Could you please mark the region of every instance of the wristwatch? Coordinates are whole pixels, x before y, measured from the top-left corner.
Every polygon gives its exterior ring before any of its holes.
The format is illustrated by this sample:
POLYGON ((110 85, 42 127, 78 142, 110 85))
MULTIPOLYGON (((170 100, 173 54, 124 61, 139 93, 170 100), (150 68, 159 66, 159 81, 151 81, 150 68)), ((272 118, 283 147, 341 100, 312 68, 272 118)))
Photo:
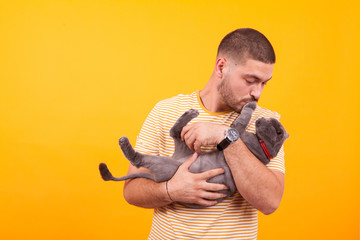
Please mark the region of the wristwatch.
POLYGON ((232 128, 229 128, 225 133, 225 138, 217 145, 217 149, 220 151, 224 150, 227 147, 232 143, 238 140, 239 138, 239 133, 236 129, 232 128))

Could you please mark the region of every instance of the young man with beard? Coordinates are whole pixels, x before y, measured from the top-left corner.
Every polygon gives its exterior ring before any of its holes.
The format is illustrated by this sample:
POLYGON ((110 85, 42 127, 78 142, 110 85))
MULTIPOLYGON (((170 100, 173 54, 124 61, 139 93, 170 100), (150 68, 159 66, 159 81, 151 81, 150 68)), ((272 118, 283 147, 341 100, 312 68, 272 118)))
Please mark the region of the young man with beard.
MULTIPOLYGON (((284 186, 284 152, 282 147, 278 155, 265 166, 249 151, 240 138, 223 148, 226 160, 231 170, 238 192, 218 204, 215 200, 224 196, 216 191, 227 189, 224 185, 205 182, 209 178, 223 173, 223 169, 214 169, 198 174, 194 174, 189 171, 189 167, 196 159, 197 153, 214 150, 218 144, 224 140, 225 134, 230 128, 231 123, 239 116, 244 105, 251 101, 258 101, 267 82, 271 79, 275 60, 275 53, 270 43, 264 35, 253 29, 244 28, 236 30, 226 35, 219 45, 215 67, 209 81, 203 89, 188 95, 180 95, 161 101, 156 105, 148 116, 138 136, 135 149, 143 153, 156 155, 171 156, 174 150, 174 144, 172 139, 169 135, 169 130, 178 118, 186 111, 191 108, 197 109, 200 115, 183 128, 181 135, 186 144, 196 153, 185 162, 168 182, 157 183, 146 179, 133 179, 126 182, 124 188, 124 197, 131 204, 146 208, 154 208, 153 222, 149 239, 257 239, 257 209, 265 214, 270 214, 278 208, 283 194, 284 186), (196 203, 206 207, 201 209, 186 208, 176 202, 196 203)), ((262 117, 274 117, 279 119, 281 115, 258 106, 255 110, 247 128, 248 132, 255 132, 255 120, 262 117)), ((143 168, 138 169, 130 164, 128 173, 147 170, 143 168)))

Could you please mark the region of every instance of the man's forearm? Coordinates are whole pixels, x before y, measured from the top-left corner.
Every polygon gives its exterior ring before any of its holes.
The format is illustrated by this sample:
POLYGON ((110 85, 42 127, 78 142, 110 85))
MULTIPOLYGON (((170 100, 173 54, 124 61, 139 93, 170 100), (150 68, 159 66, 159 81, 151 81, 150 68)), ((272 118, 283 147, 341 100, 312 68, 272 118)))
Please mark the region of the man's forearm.
POLYGON ((171 203, 166 191, 166 182, 158 183, 147 179, 141 178, 137 178, 135 179, 129 180, 125 183, 123 193, 125 198, 128 203, 139 207, 148 208, 157 208, 162 207, 171 203))
POLYGON ((284 173, 269 170, 265 165, 264 165, 251 153, 243 142, 239 139, 238 141, 232 144, 223 151, 227 162, 230 168, 237 188, 239 192, 247 201, 264 214, 269 214, 275 211, 279 205, 283 194, 284 186, 284 173))

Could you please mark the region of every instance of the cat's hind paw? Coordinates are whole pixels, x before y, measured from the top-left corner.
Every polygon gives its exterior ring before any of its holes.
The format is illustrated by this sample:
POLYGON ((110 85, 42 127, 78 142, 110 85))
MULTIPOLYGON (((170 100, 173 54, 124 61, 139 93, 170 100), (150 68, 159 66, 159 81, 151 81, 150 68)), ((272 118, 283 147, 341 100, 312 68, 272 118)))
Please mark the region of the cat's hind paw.
POLYGON ((112 175, 108 169, 107 165, 104 163, 100 163, 99 166, 100 173, 102 178, 106 181, 113 180, 114 177, 112 175))
POLYGON ((189 109, 182 115, 180 117, 175 123, 171 129, 170 130, 170 136, 174 138, 180 138, 181 132, 183 127, 187 125, 192 119, 196 118, 199 114, 198 110, 194 109, 189 109))

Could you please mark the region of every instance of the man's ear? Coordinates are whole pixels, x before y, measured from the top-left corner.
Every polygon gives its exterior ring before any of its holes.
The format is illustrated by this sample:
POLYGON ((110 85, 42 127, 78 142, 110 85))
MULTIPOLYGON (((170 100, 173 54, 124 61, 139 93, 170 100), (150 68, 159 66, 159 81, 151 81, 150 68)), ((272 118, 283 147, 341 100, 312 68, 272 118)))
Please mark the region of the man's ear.
POLYGON ((216 61, 215 68, 215 72, 217 77, 221 79, 223 78, 224 72, 224 68, 225 68, 227 64, 227 60, 224 58, 218 58, 216 61))

